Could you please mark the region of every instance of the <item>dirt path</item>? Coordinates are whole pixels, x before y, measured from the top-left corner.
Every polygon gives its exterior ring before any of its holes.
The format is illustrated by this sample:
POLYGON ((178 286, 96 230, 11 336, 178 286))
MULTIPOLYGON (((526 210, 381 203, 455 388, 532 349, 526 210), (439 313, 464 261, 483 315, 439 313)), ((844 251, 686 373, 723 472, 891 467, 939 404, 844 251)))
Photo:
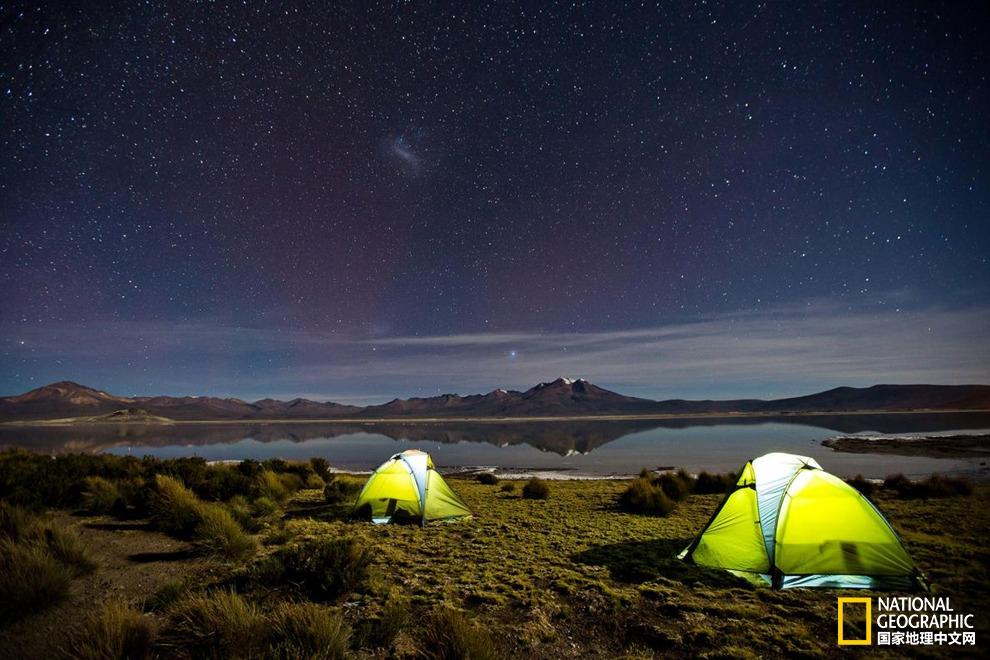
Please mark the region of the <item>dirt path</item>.
POLYGON ((30 616, 0 631, 0 658, 52 658, 66 642, 67 634, 89 614, 105 603, 114 599, 126 600, 140 606, 142 601, 166 582, 177 579, 210 582, 221 567, 218 563, 190 554, 190 545, 150 530, 145 521, 122 522, 107 518, 76 517, 66 513, 57 513, 53 519, 60 526, 75 529, 86 546, 97 567, 93 573, 74 580, 68 597, 53 607, 30 616))

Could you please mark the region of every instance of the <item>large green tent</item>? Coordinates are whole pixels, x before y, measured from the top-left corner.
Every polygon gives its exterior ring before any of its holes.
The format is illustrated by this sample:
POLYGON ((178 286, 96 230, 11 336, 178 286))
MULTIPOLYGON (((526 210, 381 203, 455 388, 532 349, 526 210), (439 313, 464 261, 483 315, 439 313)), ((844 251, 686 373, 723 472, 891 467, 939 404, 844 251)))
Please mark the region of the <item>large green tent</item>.
POLYGON ((738 575, 770 584, 775 588, 810 587, 892 589, 928 589, 923 577, 914 565, 889 522, 867 498, 842 480, 824 471, 814 459, 783 453, 771 453, 747 462, 735 486, 726 496, 706 527, 678 557, 698 565, 726 569, 738 575))
POLYGON ((401 520, 414 521, 424 524, 435 521, 449 520, 470 516, 471 512, 435 469, 429 454, 419 450, 407 450, 393 456, 374 471, 360 492, 354 507, 354 514, 369 516, 374 523, 383 523, 401 520))

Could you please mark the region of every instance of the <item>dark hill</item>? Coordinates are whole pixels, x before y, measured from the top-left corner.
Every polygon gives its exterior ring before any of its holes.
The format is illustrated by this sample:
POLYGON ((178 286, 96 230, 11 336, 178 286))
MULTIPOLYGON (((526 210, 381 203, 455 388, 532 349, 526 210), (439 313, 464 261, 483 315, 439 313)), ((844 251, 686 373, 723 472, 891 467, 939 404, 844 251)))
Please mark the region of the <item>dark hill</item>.
POLYGON ((178 420, 221 420, 458 417, 555 417, 602 415, 650 415, 665 414, 688 415, 727 414, 837 413, 860 411, 954 410, 990 410, 990 385, 880 385, 864 388, 841 387, 810 395, 770 401, 755 399, 693 401, 678 399, 659 401, 627 396, 602 388, 582 379, 559 378, 522 392, 498 389, 488 393, 464 396, 453 394, 393 400, 385 404, 361 407, 298 398, 288 401, 269 399, 249 402, 234 398, 153 396, 123 397, 68 381, 53 383, 19 395, 0 398, 0 420, 43 420, 104 415, 123 409, 139 408, 149 415, 178 420))

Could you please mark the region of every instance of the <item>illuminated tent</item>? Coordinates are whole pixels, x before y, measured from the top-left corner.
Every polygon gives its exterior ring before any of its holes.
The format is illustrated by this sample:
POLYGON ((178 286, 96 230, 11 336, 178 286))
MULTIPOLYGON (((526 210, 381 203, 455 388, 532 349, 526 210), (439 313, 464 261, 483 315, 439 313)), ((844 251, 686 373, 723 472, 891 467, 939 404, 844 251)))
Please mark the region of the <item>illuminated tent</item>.
POLYGON ((892 589, 928 589, 923 577, 914 565, 889 522, 867 498, 842 480, 824 471, 814 459, 783 453, 771 453, 752 460, 745 465, 735 486, 726 496, 703 531, 678 557, 700 566, 722 568, 756 581, 764 581, 776 588, 811 587, 892 589))
POLYGON ((449 520, 470 516, 471 512, 463 502, 450 488, 436 470, 429 455, 420 450, 408 450, 393 456, 374 471, 360 492, 354 507, 354 516, 369 518, 376 523, 414 521, 424 525, 429 522, 449 520))

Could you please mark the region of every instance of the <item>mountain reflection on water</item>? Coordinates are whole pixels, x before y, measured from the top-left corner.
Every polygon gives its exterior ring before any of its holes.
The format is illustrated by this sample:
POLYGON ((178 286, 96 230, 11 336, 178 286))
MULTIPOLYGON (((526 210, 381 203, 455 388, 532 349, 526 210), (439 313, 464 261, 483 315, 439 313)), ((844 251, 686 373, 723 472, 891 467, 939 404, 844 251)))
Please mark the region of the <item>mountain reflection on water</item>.
POLYGON ((24 426, 0 427, 0 446, 25 448, 46 453, 103 451, 167 457, 197 455, 213 460, 280 457, 297 459, 321 454, 345 469, 369 469, 390 453, 414 446, 428 448, 442 465, 490 465, 569 470, 594 474, 629 474, 644 466, 673 465, 690 469, 732 469, 747 458, 773 450, 790 451, 826 458, 833 470, 880 476, 892 471, 923 473, 931 470, 981 472, 981 466, 971 460, 935 461, 927 458, 837 454, 820 446, 820 440, 836 434, 871 433, 925 433, 990 428, 990 413, 824 415, 763 418, 686 418, 650 420, 467 423, 463 422, 427 423, 223 423, 160 425, 24 426))

